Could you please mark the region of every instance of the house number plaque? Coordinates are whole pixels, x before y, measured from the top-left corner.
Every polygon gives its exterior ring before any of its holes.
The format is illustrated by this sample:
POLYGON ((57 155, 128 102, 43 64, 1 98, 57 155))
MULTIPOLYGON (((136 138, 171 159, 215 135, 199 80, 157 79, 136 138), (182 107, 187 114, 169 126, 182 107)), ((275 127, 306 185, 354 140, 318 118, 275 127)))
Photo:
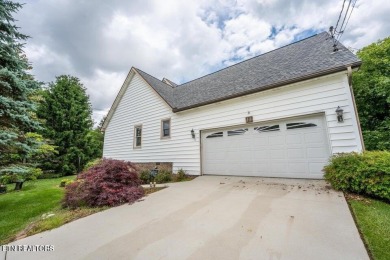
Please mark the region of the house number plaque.
POLYGON ((246 119, 246 123, 252 123, 253 121, 253 116, 249 116, 244 119, 246 119))

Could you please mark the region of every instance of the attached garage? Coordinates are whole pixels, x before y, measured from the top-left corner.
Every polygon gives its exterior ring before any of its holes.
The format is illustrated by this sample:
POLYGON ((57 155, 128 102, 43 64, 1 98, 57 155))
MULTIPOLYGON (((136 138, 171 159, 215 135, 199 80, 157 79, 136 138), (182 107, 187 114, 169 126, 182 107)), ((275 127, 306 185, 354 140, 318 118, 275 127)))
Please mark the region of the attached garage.
POLYGON ((323 178, 322 168, 327 163, 330 153, 324 114, 315 115, 278 120, 217 129, 207 130, 201 132, 202 138, 202 173, 208 175, 233 175, 274 177, 297 178, 323 178))

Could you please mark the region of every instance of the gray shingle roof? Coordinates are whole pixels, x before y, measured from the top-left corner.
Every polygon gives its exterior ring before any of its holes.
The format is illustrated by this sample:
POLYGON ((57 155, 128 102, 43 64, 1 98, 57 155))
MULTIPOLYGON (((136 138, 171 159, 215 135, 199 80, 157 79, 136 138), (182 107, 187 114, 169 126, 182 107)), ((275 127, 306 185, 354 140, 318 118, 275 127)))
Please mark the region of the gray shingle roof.
POLYGON ((179 111, 235 97, 252 93, 298 81, 343 70, 348 66, 356 67, 360 65, 360 60, 339 42, 338 47, 339 51, 333 52, 333 42, 328 33, 324 32, 314 36, 255 57, 213 73, 180 85, 174 88, 147 74, 137 69, 141 75, 162 97, 173 109, 173 111, 179 111))
POLYGON ((172 86, 173 87, 175 87, 179 85, 170 80, 166 78, 163 78, 162 82, 163 80, 163 82, 168 84, 172 86))
POLYGON ((174 91, 175 89, 171 86, 146 73, 141 70, 134 68, 142 77, 159 95, 173 108, 175 108, 174 95, 174 91))

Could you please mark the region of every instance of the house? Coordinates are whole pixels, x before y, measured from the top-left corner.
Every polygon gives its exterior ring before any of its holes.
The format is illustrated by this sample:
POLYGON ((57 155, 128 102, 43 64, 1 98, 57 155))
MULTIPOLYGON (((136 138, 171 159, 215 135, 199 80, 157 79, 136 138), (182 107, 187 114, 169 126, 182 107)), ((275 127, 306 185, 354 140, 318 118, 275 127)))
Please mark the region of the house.
POLYGON ((324 32, 258 56, 183 84, 177 84, 167 79, 160 80, 134 67, 130 71, 109 112, 103 127, 105 132, 103 156, 140 163, 170 162, 173 166, 173 172, 183 168, 188 174, 233 175, 299 178, 323 178, 322 169, 332 154, 356 151, 362 151, 364 147, 351 85, 351 72, 362 64, 353 53, 339 43, 334 52, 333 40, 328 33, 324 32), (344 113, 338 117, 335 111, 339 108, 344 113))

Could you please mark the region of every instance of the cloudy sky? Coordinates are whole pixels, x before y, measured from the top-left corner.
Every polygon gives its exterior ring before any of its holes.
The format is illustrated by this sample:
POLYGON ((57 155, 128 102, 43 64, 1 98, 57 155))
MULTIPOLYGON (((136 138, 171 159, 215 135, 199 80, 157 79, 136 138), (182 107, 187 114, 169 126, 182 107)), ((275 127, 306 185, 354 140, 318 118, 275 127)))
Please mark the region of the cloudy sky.
MULTIPOLYGON (((182 83, 246 59, 266 52, 323 31, 336 24, 344 0, 289 1, 285 0, 163 0, 24 0, 25 6, 15 15, 22 32, 32 37, 27 42, 25 50, 33 68, 33 73, 38 80, 45 82, 55 81, 55 76, 68 74, 79 77, 88 91, 94 112, 94 121, 99 121, 101 117, 107 113, 130 68, 134 66, 160 79, 165 77, 177 83, 182 83)), ((341 41, 347 47, 359 49, 382 38, 390 36, 390 2, 386 0, 358 0, 341 41)), ((350 1, 346 0, 345 9, 350 1)))

